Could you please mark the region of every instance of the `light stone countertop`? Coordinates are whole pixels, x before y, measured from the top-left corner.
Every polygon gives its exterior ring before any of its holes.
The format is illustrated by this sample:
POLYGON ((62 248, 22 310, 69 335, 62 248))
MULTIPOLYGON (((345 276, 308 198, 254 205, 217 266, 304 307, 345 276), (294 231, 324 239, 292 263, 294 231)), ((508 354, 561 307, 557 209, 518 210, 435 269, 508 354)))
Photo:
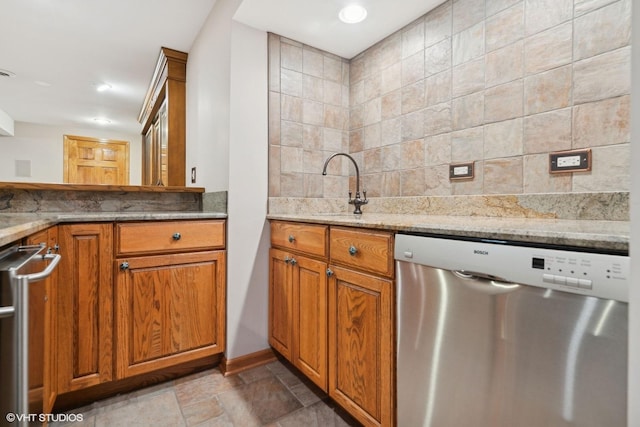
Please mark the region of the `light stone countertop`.
POLYGON ((105 212, 83 213, 66 213, 14 213, 0 214, 0 247, 15 242, 24 237, 57 224, 71 222, 100 222, 123 221, 154 220, 206 219, 226 219, 228 214, 213 212, 105 212))
POLYGON ((602 250, 626 252, 629 247, 630 226, 628 221, 580 220, 544 219, 501 217, 459 216, 447 216, 365 213, 358 217, 352 214, 269 214, 267 218, 273 220, 283 220, 378 229, 396 231, 492 239, 506 240, 553 245, 563 245, 602 250))

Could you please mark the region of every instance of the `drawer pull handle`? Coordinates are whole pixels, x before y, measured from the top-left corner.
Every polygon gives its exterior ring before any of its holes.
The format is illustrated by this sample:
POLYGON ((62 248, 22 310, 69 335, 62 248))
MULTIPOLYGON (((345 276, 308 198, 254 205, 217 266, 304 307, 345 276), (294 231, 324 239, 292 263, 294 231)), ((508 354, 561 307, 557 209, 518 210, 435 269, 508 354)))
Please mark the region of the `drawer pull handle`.
POLYGON ((288 240, 291 244, 292 243, 295 241, 295 237, 293 235, 289 235, 288 240))
POLYGON ((175 232, 177 233, 174 233, 172 237, 173 237, 173 240, 177 241, 181 239, 181 234, 179 232, 175 232))
POLYGON ((358 250, 355 246, 351 245, 349 248, 349 253, 351 256, 355 256, 357 254, 358 250))
POLYGON ((330 269, 328 268, 326 271, 326 275, 329 277, 333 276, 334 272, 330 269))
POLYGON ((125 261, 120 264, 120 270, 123 271, 127 271, 125 270, 129 269, 129 263, 125 261))

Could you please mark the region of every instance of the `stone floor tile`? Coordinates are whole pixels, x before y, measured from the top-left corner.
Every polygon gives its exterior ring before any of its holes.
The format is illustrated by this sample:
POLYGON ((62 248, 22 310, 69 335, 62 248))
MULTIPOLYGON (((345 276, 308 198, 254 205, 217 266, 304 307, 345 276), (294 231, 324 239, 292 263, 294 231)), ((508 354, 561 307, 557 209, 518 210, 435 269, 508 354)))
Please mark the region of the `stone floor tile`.
POLYGON ((224 409, 221 405, 217 397, 212 396, 208 399, 202 400, 186 405, 181 405, 182 412, 187 426, 192 426, 199 425, 212 419, 219 417, 224 414, 224 409))
POLYGON ((105 411, 96 415, 96 420, 95 427, 127 426, 128 427, 146 426, 167 427, 180 427, 185 426, 182 414, 175 395, 171 390, 166 392, 138 399, 132 399, 130 404, 121 406, 116 410, 105 411))
POLYGON ((224 377, 217 368, 179 379, 174 381, 174 390, 179 403, 185 405, 208 399, 214 396, 229 390, 244 383, 241 378, 234 376, 224 377))

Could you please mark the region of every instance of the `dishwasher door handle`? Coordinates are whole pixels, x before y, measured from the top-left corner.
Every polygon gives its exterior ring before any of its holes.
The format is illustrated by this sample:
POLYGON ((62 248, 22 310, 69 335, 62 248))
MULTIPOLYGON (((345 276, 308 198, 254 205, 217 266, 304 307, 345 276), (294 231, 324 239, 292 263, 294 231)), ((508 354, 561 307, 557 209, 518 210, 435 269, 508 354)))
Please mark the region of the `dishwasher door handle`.
POLYGON ((42 271, 37 273, 33 273, 25 275, 15 275, 13 270, 10 274, 17 279, 22 279, 26 280, 30 282, 34 282, 42 280, 48 277, 54 270, 59 262, 61 258, 61 254, 45 254, 40 257, 36 257, 31 260, 49 260, 51 261, 46 268, 42 271))
POLYGON ((3 306, 5 307, 0 307, 0 318, 9 317, 13 316, 15 312, 15 307, 13 306, 3 306))

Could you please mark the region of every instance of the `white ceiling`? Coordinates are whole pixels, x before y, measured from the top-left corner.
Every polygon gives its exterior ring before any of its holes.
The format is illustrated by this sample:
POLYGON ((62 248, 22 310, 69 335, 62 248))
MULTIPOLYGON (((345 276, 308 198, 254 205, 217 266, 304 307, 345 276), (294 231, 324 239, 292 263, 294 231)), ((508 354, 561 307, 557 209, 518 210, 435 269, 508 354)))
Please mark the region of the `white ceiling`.
MULTIPOLYGON (((137 119, 161 46, 188 52, 192 45, 216 0, 1 0, 0 25, 0 69, 16 73, 15 78, 0 77, 0 108, 16 121, 78 127, 93 127, 95 117, 107 117, 113 122, 109 125, 116 132, 138 133, 142 129, 137 119), (112 91, 101 93, 95 92, 95 83, 106 82, 112 86, 112 91)), ((368 8, 368 19, 360 24, 343 24, 337 18, 337 12, 350 0, 244 0, 234 18, 248 25, 284 36, 333 53, 349 59, 438 5, 443 0, 354 0, 368 8)))

